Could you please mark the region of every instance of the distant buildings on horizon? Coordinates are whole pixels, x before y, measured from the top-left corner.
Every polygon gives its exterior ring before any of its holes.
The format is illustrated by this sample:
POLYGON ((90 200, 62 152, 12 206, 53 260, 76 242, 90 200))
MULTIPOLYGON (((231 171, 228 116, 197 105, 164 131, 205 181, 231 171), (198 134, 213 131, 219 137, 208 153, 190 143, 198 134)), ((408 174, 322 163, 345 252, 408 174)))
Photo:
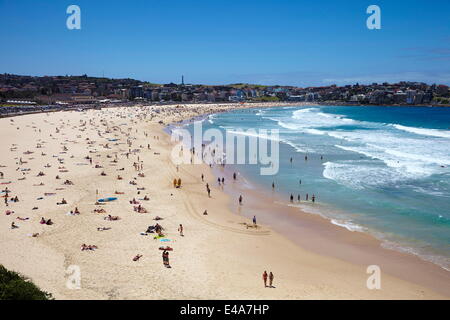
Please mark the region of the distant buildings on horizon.
POLYGON ((223 86, 193 85, 184 83, 184 76, 181 77, 181 84, 172 83, 161 85, 153 84, 131 79, 111 79, 82 76, 68 76, 38 77, 0 74, 0 103, 22 104, 83 104, 109 102, 143 101, 148 102, 178 102, 182 103, 201 102, 284 101, 313 102, 337 102, 349 104, 372 104, 377 105, 394 104, 409 105, 432 104, 449 104, 450 96, 449 87, 445 85, 430 85, 419 82, 401 82, 393 84, 385 83, 381 84, 361 85, 331 86, 302 88, 290 86, 265 86, 245 84, 236 84, 223 86))

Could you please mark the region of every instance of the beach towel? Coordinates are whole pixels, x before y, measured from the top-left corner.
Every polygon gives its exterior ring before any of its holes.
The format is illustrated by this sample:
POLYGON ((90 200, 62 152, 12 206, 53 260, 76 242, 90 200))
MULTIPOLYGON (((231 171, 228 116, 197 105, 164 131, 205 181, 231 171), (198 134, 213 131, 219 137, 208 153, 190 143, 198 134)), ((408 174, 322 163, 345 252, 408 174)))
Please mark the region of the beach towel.
POLYGON ((98 202, 108 202, 117 200, 119 198, 114 197, 111 197, 107 198, 99 199, 98 202))

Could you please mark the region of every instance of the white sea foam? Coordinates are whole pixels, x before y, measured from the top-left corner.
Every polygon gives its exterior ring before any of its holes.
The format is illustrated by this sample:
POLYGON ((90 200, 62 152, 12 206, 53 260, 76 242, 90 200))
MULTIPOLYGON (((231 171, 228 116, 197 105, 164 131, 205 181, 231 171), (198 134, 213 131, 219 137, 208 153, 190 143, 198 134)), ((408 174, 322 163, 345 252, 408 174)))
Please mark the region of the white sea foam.
POLYGON ((319 108, 307 108, 294 111, 290 118, 282 117, 284 118, 269 117, 265 118, 277 122, 279 126, 291 130, 315 134, 322 134, 322 131, 311 132, 306 131, 308 130, 316 128, 349 125, 359 123, 352 119, 345 118, 344 116, 339 115, 329 114, 321 112, 319 108))
POLYGON ((333 180, 352 189, 363 189, 369 187, 373 187, 391 185, 401 181, 405 181, 413 178, 413 175, 409 175, 399 170, 395 170, 381 165, 375 166, 368 162, 364 163, 364 161, 346 161, 341 163, 335 162, 328 162, 324 163, 324 167, 323 176, 328 179, 333 180))
POLYGON ((242 135, 246 136, 259 138, 272 141, 276 141, 280 142, 280 138, 276 138, 272 135, 268 135, 255 132, 240 130, 233 130, 227 129, 227 133, 229 133, 233 135, 242 135))
POLYGON ((413 248, 407 245, 401 243, 385 240, 381 242, 381 247, 392 250, 406 253, 414 255, 422 259, 423 260, 431 262, 441 267, 445 270, 450 271, 450 258, 446 257, 436 254, 430 254, 425 250, 421 250, 417 248, 413 248))
POLYGON ((310 128, 327 127, 345 125, 354 124, 358 122, 354 120, 346 118, 344 116, 320 112, 320 108, 308 108, 306 109, 297 110, 293 112, 292 119, 297 120, 298 124, 306 128, 310 128))
POLYGON ((328 132, 328 135, 341 140, 340 144, 334 145, 338 148, 344 150, 358 153, 374 159, 378 159, 382 161, 388 166, 394 168, 398 168, 408 173, 417 174, 418 177, 444 172, 450 164, 450 144, 447 144, 443 141, 430 141, 426 139, 408 137, 401 134, 380 129, 381 130, 370 130, 340 131, 328 132), (342 140, 346 142, 344 146, 342 140))
POLYGON ((425 128, 410 127, 396 124, 393 125, 396 129, 416 134, 418 135, 422 135, 435 137, 446 138, 450 138, 450 130, 429 129, 425 128))
POLYGON ((338 226, 342 227, 352 232, 365 232, 367 229, 359 225, 353 223, 349 221, 343 221, 332 219, 331 218, 331 223, 338 226))
POLYGON ((302 153, 306 153, 307 151, 307 150, 292 142, 286 139, 283 139, 280 141, 288 145, 289 145, 295 149, 296 151, 297 152, 302 153))

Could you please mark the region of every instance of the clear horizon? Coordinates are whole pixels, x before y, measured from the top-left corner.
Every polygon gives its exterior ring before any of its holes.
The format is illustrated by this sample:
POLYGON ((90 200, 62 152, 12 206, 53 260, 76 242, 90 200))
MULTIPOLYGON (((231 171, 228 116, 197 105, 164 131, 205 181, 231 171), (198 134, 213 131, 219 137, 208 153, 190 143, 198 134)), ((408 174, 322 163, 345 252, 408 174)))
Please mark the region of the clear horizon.
POLYGON ((0 55, 0 72, 35 76, 52 75, 83 75, 112 78, 129 78, 156 83, 179 83, 183 74, 186 83, 216 85, 239 83, 296 86, 300 87, 315 86, 382 83, 387 82, 412 81, 450 85, 450 26, 447 15, 450 10, 450 1, 434 0, 432 4, 424 0, 406 1, 362 1, 352 0, 341 3, 326 0, 316 3, 301 1, 293 3, 287 0, 269 1, 174 1, 171 6, 153 1, 136 1, 126 4, 103 1, 14 1, 0 1, 0 28, 7 31, 0 55), (81 30, 70 30, 66 28, 67 8, 71 3, 81 7, 81 30), (369 30, 366 26, 367 6, 377 4, 381 9, 381 30, 369 30))

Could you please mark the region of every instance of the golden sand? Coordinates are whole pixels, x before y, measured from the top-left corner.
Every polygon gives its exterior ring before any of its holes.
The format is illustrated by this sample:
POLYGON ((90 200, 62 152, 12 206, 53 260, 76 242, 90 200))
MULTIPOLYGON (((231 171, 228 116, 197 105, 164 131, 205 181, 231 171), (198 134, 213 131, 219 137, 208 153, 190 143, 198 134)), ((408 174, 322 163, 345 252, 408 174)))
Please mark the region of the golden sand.
POLYGON ((244 226, 250 221, 231 212, 229 196, 217 189, 210 168, 205 165, 181 165, 178 170, 169 157, 173 146, 159 121, 170 123, 202 114, 231 109, 236 106, 189 105, 181 107, 171 106, 147 108, 113 108, 80 112, 59 112, 0 119, 0 171, 4 173, 2 189, 8 188, 12 197, 18 196, 19 202, 5 204, 2 197, 0 217, 0 264, 27 276, 44 290, 52 293, 58 299, 424 299, 445 298, 430 289, 383 274, 381 290, 369 290, 366 286, 368 275, 365 267, 307 251, 265 226, 255 229, 244 226), (81 289, 67 288, 68 266, 79 266, 81 273, 81 289), (157 222, 163 226, 167 243, 154 238, 155 234, 140 235, 157 222), (274 288, 264 288, 262 278, 264 269, 275 274, 274 288), (160 246, 170 246, 170 269, 163 266, 160 246), (139 214, 129 202, 134 198, 149 212, 139 214), (117 196, 117 201, 95 206, 96 199, 117 196), (99 249, 80 251, 81 244, 96 245, 99 249), (172 182, 175 177, 182 180, 182 188, 174 188, 172 182), (212 198, 208 198, 205 187, 206 181, 210 182, 212 198), (41 217, 54 221, 53 225, 39 224, 41 217), (117 222, 104 219, 108 214, 121 217, 117 222), (137 171, 133 165, 136 161, 143 164, 143 170, 137 171), (179 223, 184 226, 184 237, 178 234, 179 223), (76 207, 80 212, 79 216, 67 214, 76 207), (102 208, 108 213, 94 213, 95 208, 102 208), (71 180, 74 185, 63 185, 64 180, 71 180), (143 255, 138 261, 132 261, 137 254, 143 255), (64 197, 67 205, 57 205, 64 197), (138 200, 147 195, 150 201, 138 200), (10 229, 13 221, 19 228, 10 229), (97 231, 101 227, 112 228, 104 231, 97 231), (153 220, 156 216, 163 217, 160 221, 153 220), (92 157, 92 164, 87 160, 86 156, 92 157), (41 170, 46 176, 37 176, 41 170), (6 216, 6 210, 15 211, 6 216), (201 181, 202 172, 207 180, 201 181), (206 208, 209 215, 202 215, 206 208), (131 149, 128 160, 126 154, 131 149))

